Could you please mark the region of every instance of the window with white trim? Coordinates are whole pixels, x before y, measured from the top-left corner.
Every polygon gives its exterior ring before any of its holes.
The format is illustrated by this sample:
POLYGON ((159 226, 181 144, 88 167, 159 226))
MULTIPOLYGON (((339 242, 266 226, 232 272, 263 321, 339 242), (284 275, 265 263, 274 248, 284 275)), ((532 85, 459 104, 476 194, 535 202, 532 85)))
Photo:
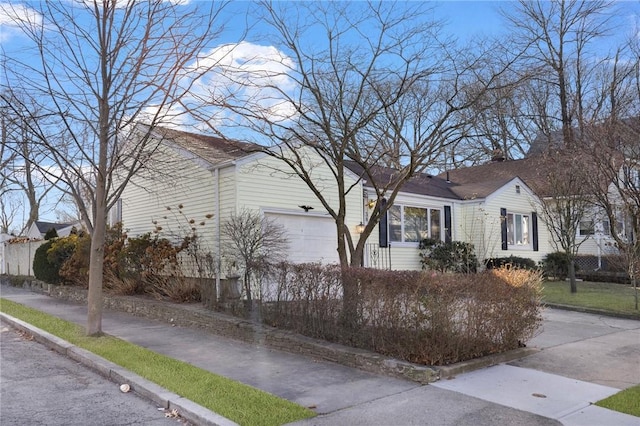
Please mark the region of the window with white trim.
POLYGON ((603 219, 600 223, 600 228, 596 231, 599 233, 605 236, 610 236, 611 234, 611 228, 609 219, 603 219))
POLYGON ((427 208, 399 205, 393 205, 388 212, 389 241, 394 242, 407 242, 416 243, 426 238, 430 238, 441 239, 442 225, 442 214, 441 209, 431 208, 427 208))
POLYGON ((579 226, 579 235, 582 236, 590 236, 595 234, 595 225, 593 220, 581 220, 579 226))
POLYGON ((507 242, 509 246, 522 247, 529 246, 531 245, 530 236, 530 227, 531 225, 530 214, 511 213, 507 213, 507 242))
POLYGON ((109 219, 109 225, 112 226, 122 221, 122 199, 118 199, 116 203, 113 205, 109 211, 108 215, 109 219))
POLYGON ((610 236, 610 223, 608 219, 604 218, 599 220, 587 219, 580 221, 578 233, 579 237, 587 237, 596 235, 603 236, 610 236))

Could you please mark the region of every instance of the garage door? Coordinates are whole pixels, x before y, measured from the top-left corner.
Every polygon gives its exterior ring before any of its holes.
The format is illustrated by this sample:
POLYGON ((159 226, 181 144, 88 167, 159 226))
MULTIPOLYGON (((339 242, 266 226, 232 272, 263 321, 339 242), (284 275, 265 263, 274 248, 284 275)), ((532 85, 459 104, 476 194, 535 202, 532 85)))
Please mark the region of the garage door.
POLYGON ((331 263, 338 263, 336 228, 334 220, 331 218, 306 215, 299 215, 275 213, 265 213, 267 219, 272 220, 276 223, 282 225, 286 231, 289 245, 287 260, 294 263, 314 262, 331 263))

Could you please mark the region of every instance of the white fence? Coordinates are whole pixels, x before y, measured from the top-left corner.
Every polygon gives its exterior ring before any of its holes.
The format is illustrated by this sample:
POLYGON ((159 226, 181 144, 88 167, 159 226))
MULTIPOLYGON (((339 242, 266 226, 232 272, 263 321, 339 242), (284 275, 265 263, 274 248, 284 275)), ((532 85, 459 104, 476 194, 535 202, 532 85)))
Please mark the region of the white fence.
POLYGON ((3 242, 2 259, 2 272, 9 275, 20 275, 33 276, 33 260, 36 249, 46 241, 42 240, 38 241, 34 241, 14 243, 3 242))

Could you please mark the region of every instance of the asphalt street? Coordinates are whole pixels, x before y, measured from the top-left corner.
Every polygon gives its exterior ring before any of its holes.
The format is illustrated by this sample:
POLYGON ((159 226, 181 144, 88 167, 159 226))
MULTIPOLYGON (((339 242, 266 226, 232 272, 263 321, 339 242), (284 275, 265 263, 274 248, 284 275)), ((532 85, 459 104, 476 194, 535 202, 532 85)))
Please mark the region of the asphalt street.
POLYGON ((97 426, 128 425, 170 426, 185 425, 183 419, 166 417, 164 410, 160 410, 155 405, 132 392, 126 393, 121 392, 118 385, 97 374, 81 364, 57 353, 36 342, 30 335, 17 331, 0 321, 0 422, 1 426, 22 425, 36 426, 41 425, 52 426, 61 425, 93 425, 97 426))

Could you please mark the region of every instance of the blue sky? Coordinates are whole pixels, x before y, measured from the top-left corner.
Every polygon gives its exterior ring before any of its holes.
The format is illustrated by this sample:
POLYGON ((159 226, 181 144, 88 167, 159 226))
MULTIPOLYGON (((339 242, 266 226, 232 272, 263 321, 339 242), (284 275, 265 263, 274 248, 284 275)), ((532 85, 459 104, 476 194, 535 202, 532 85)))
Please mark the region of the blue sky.
MULTIPOLYGON (((444 2, 432 2, 434 17, 446 21, 444 31, 462 42, 473 40, 484 36, 488 37, 498 35, 505 30, 504 19, 499 15, 498 8, 510 8, 514 3, 504 1, 448 1, 444 2)), ((7 3, 0 0, 0 41, 3 55, 16 56, 29 55, 28 51, 24 49, 22 43, 24 39, 17 33, 10 20, 3 12, 9 4, 16 12, 29 13, 30 5, 35 5, 40 2, 21 2, 17 0, 11 0, 7 3)), ((227 19, 227 30, 220 36, 220 44, 237 43, 244 28, 245 20, 244 12, 252 3, 244 1, 231 3, 226 13, 227 19)), ((637 34, 640 23, 640 1, 622 1, 617 3, 618 10, 619 26, 616 36, 623 37, 633 32, 637 34)), ((251 44, 246 45, 244 49, 268 49, 267 41, 260 36, 250 35, 245 40, 251 44)), ((56 212, 45 207, 42 212, 41 219, 55 221, 56 217, 56 212)), ((263 28, 258 26, 254 29, 259 33, 263 28)), ((70 0, 52 0, 56 1, 72 1, 70 0)), ((248 51, 247 58, 252 53, 248 51)))

